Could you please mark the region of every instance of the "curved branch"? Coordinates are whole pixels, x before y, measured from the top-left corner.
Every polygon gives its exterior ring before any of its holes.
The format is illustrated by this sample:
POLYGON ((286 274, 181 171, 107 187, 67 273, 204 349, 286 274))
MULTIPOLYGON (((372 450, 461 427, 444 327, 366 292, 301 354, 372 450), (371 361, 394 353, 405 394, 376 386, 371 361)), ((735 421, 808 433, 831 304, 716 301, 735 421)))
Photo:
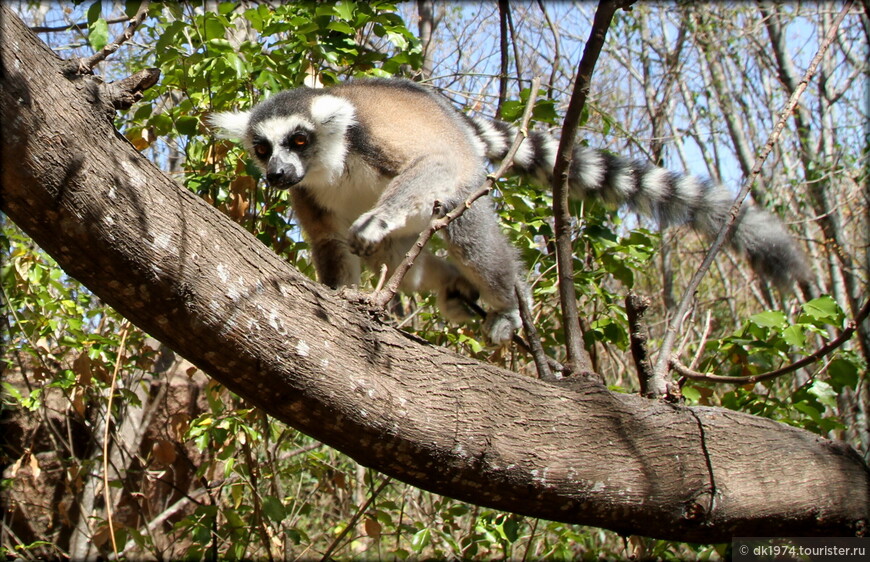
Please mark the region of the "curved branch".
POLYGON ((670 364, 679 374, 689 379, 736 384, 752 384, 773 379, 786 374, 791 373, 818 361, 834 351, 850 340, 860 324, 870 316, 870 299, 868 299, 853 320, 849 322, 839 336, 827 343, 811 354, 787 366, 766 373, 755 375, 734 377, 708 374, 695 371, 681 364, 676 358, 672 358, 670 364))

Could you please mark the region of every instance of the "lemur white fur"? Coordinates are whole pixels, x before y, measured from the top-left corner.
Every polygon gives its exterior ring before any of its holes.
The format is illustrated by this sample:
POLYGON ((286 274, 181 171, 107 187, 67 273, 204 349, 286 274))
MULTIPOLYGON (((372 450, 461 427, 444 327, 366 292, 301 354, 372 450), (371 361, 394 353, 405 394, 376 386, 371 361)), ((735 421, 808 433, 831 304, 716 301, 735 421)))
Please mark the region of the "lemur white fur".
MULTIPOLYGON (((289 189, 296 215, 310 243, 319 281, 331 286, 351 285, 359 282, 360 258, 375 270, 383 263, 392 271, 428 223, 436 199, 449 208, 462 203, 485 180, 485 159, 500 160, 505 156, 517 130, 506 123, 466 117, 435 91, 399 78, 354 81, 325 90, 301 88, 276 94, 244 113, 217 113, 209 119, 223 137, 240 139, 273 187, 289 189)), ((502 233, 490 199, 482 198, 445 229, 450 262, 424 251, 404 280, 402 290, 436 292, 442 312, 453 321, 467 318, 463 299, 481 298, 489 309, 485 324, 486 338, 495 343, 508 342, 520 325, 515 287, 520 271, 517 253, 502 233)), ((570 194, 576 198, 596 197, 615 205, 626 204, 661 221, 664 226, 687 222, 706 235, 715 234, 726 218, 731 202, 728 192, 709 181, 685 176, 581 146, 576 149, 569 172, 570 194)), ((803 255, 780 222, 752 204, 745 205, 731 244, 747 252, 756 269, 781 285, 807 275, 803 255)), ((545 132, 532 132, 514 159, 513 168, 549 186, 557 149, 555 140, 545 132)))

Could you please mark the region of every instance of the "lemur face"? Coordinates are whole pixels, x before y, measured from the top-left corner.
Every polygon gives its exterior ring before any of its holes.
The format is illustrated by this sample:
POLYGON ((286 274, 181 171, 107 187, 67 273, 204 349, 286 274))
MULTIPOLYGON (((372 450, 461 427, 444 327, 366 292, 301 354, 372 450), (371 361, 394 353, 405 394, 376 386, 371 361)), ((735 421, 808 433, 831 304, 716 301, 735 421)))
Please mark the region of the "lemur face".
POLYGON ((264 171, 266 179, 270 186, 281 189, 289 188, 301 182, 307 173, 312 155, 316 152, 316 134, 314 125, 308 121, 297 116, 286 118, 271 118, 253 125, 248 134, 252 155, 260 168, 264 171))
POLYGON ((300 89, 282 92, 264 101, 247 113, 220 113, 212 116, 211 123, 218 128, 225 137, 241 138, 245 146, 263 172, 270 186, 284 190, 299 185, 313 186, 333 183, 343 172, 347 150, 345 136, 348 128, 354 124, 354 108, 348 101, 327 94, 324 90, 300 89))

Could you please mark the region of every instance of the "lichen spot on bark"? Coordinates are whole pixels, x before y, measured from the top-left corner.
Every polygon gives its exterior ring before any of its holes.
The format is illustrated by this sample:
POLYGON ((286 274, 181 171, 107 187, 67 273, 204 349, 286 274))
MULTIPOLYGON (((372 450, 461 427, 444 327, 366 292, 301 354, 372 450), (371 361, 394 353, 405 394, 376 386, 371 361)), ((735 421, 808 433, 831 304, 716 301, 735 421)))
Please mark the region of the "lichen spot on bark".
POLYGON ((310 347, 304 340, 299 340, 296 345, 296 351, 299 356, 306 357, 309 355, 310 347))
POLYGON ((229 270, 225 264, 220 263, 217 266, 216 270, 218 277, 223 283, 227 283, 229 280, 229 270))

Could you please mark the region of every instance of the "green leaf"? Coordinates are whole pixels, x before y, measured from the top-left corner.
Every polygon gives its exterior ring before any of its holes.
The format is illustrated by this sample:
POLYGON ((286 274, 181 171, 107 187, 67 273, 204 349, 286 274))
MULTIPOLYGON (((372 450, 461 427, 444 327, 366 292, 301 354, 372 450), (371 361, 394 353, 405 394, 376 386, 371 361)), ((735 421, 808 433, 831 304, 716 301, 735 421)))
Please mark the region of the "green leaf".
POLYGON ((286 511, 282 502, 277 498, 273 496, 266 496, 262 498, 262 507, 263 511, 268 518, 277 523, 283 521, 286 515, 286 511))
POLYGON ((815 380, 809 388, 807 392, 817 398, 819 402, 837 412, 837 394, 834 390, 831 385, 826 382, 818 380, 815 380))
POLYGON ((782 333, 784 341, 789 345, 795 347, 803 347, 806 343, 806 336, 801 326, 795 325, 790 325, 782 333))
POLYGON ((780 328, 786 324, 786 317, 784 313, 780 311, 766 311, 754 315, 750 317, 750 321, 756 325, 763 328, 780 328))
POLYGON ((204 31, 204 39, 221 39, 225 38, 226 32, 226 27, 222 21, 215 17, 209 17, 205 20, 204 31))
POLYGON ((125 15, 130 18, 134 17, 138 11, 141 4, 141 0, 131 0, 126 2, 124 8, 125 15))
POLYGON ((817 409, 812 406, 805 401, 801 401, 794 404, 794 408, 801 412, 805 414, 814 421, 819 421, 822 419, 821 412, 817 409))
POLYGON ((504 523, 502 527, 505 537, 508 541, 512 543, 516 542, 519 537, 519 524, 517 520, 513 517, 508 516, 504 523))
POLYGON ((182 135, 191 136, 197 134, 199 119, 193 116, 182 116, 177 120, 176 127, 177 131, 182 135))
POLYGON ((420 553, 431 541, 431 532, 429 528, 425 528, 415 533, 412 538, 411 545, 414 551, 420 553))
POLYGON ((235 50, 227 39, 220 37, 215 37, 217 38, 212 38, 207 41, 209 48, 219 53, 235 53, 235 50))
POLYGON ((336 31, 343 34, 352 35, 354 32, 354 28, 345 22, 343 21, 333 21, 328 24, 327 28, 331 30, 336 31))
POLYGON ((90 46, 96 51, 102 50, 108 43, 108 25, 105 19, 99 18, 93 23, 88 25, 89 30, 88 39, 90 46))
POLYGON ((342 1, 336 5, 334 10, 335 14, 341 18, 346 21, 351 21, 353 18, 353 14, 355 7, 354 3, 346 1, 342 1))
POLYGON ((87 15, 87 21, 89 25, 96 23, 98 19, 101 19, 102 11, 102 0, 97 0, 88 8, 87 15))
POLYGON ((223 2, 218 5, 218 13, 222 15, 226 15, 234 11, 237 6, 237 2, 223 2))
POLYGON ((841 392, 844 387, 857 388, 859 373, 858 366, 853 362, 843 359, 834 359, 828 366, 828 373, 830 377, 830 382, 832 386, 837 393, 841 392))
POLYGON ((697 388, 690 386, 684 386, 681 390, 683 397, 689 401, 693 403, 698 403, 701 397, 701 393, 699 392, 697 388))
POLYGON ((812 300, 802 305, 804 314, 815 320, 836 325, 840 323, 842 317, 842 313, 839 307, 832 297, 826 295, 812 300))

